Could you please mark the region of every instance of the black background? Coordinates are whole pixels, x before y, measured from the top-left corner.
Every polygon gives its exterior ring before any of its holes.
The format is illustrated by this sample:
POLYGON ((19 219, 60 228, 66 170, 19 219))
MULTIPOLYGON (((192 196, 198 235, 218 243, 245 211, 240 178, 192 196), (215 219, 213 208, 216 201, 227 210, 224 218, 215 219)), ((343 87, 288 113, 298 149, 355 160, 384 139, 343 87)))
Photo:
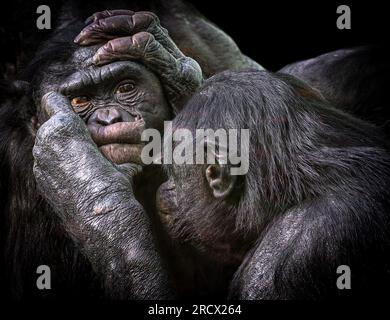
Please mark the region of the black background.
MULTIPOLYGON (((267 1, 260 1, 240 0, 236 2, 209 0, 190 1, 199 11, 229 34, 237 43, 243 52, 270 70, 276 70, 291 62, 312 57, 336 49, 367 44, 386 43, 389 37, 388 30, 389 15, 384 1, 370 1, 362 2, 341 0, 337 1, 279 1, 275 0, 267 1), (336 11, 337 7, 343 4, 349 5, 352 13, 352 30, 340 30, 335 26, 338 15, 336 11)), ((36 28, 36 9, 38 5, 45 4, 50 6, 52 13, 52 23, 55 28, 55 20, 63 1, 28 1, 14 0, 2 4, 3 11, 0 26, 1 63, 12 62, 19 51, 35 47, 35 43, 46 37, 50 31, 41 31, 36 28)), ((110 4, 110 0, 104 1, 110 4)))
MULTIPOLYGON (((191 1, 207 18, 215 23, 234 39, 243 52, 270 70, 276 70, 291 62, 312 57, 332 50, 366 44, 388 43, 389 33, 388 25, 390 18, 384 1, 370 1, 362 2, 341 0, 337 1, 264 1, 241 0, 234 2, 205 0, 191 1), (336 10, 338 6, 344 4, 349 5, 352 12, 352 30, 338 30, 336 26, 337 15, 336 10)), ((10 63, 14 63, 17 55, 24 50, 33 50, 51 31, 41 31, 36 28, 36 9, 38 5, 45 4, 49 5, 52 11, 54 28, 56 23, 55 18, 58 14, 61 6, 61 1, 36 1, 6 0, 1 3, 0 30, 0 66, 10 63)), ((260 318, 265 316, 264 311, 274 314, 281 311, 291 310, 291 303, 281 307, 274 304, 259 305, 246 302, 248 313, 256 311, 260 318)), ((340 312, 323 305, 305 306, 299 304, 296 311, 301 315, 315 315, 328 310, 332 315, 340 312)), ((143 302, 130 309, 125 304, 124 308, 114 304, 114 310, 126 309, 128 313, 126 318, 141 318, 134 315, 145 315, 147 308, 154 303, 143 302)), ((47 305, 43 306, 37 305, 22 308, 12 305, 8 306, 15 312, 22 311, 28 314, 35 311, 42 316, 47 310, 47 305)), ((67 311, 73 314, 77 312, 72 304, 63 309, 54 305, 53 310, 49 310, 49 314, 67 311)), ((87 310, 88 314, 102 311, 88 305, 87 310)), ((347 305, 344 310, 349 313, 353 311, 356 306, 347 305)), ((367 307, 367 302, 360 306, 371 312, 377 308, 367 307)), ((246 318, 242 316, 233 318, 246 318)))

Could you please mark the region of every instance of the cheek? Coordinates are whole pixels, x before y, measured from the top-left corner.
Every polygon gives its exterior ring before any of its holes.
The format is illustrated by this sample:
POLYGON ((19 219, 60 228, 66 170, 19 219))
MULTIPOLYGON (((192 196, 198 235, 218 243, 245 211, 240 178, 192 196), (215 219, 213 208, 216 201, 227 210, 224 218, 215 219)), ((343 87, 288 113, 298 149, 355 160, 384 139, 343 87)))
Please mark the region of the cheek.
POLYGON ((161 99, 148 99, 144 101, 137 106, 137 109, 141 114, 145 121, 147 128, 153 128, 162 131, 163 127, 164 121, 171 120, 173 117, 171 109, 167 103, 164 97, 161 97, 161 99))

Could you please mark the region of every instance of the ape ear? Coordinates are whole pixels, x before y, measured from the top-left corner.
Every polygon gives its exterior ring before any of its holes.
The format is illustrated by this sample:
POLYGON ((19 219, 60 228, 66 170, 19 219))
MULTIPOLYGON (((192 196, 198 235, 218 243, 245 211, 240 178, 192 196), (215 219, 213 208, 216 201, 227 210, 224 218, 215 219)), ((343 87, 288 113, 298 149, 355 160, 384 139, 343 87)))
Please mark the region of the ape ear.
POLYGON ((211 164, 213 165, 208 165, 205 171, 205 175, 208 183, 212 191, 215 198, 221 199, 225 199, 230 194, 234 187, 236 180, 236 175, 231 175, 229 165, 211 164))

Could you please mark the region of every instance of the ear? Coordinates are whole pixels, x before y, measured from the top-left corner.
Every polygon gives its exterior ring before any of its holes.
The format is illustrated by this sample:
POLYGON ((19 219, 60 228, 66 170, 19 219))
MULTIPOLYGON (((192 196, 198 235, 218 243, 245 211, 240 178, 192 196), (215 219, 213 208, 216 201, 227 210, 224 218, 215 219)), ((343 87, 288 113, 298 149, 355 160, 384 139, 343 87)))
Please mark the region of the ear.
POLYGON ((229 165, 211 164, 213 165, 208 165, 205 171, 205 175, 210 188, 212 189, 214 197, 220 199, 224 199, 230 194, 234 187, 236 180, 236 175, 231 175, 229 165))

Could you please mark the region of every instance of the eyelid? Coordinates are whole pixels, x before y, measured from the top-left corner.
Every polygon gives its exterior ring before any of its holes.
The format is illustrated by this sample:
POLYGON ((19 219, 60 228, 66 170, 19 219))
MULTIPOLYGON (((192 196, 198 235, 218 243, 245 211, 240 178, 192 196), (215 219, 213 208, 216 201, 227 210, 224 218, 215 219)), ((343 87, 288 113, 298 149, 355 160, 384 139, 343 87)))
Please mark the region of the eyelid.
POLYGON ((91 99, 87 96, 72 96, 74 97, 69 97, 69 99, 70 103, 73 108, 75 107, 79 107, 84 106, 90 103, 91 101, 91 99), (82 100, 85 99, 85 101, 83 102, 76 103, 72 103, 74 99, 78 99, 82 100))
POLYGON ((114 92, 116 94, 124 94, 128 92, 126 92, 122 93, 117 91, 119 88, 125 85, 133 85, 132 90, 134 90, 136 85, 134 81, 129 79, 125 79, 127 80, 122 81, 115 87, 114 92))

